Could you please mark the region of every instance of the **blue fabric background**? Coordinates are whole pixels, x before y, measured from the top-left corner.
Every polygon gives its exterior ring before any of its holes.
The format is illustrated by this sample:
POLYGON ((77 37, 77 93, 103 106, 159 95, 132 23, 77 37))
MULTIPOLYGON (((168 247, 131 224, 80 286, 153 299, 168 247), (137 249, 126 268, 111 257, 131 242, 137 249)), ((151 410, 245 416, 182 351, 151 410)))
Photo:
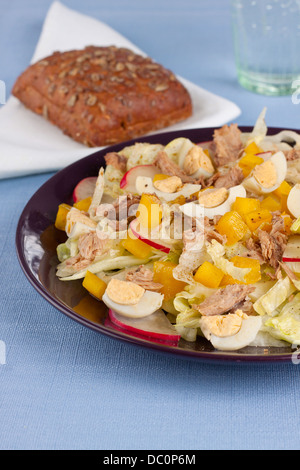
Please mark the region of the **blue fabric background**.
MULTIPOLYGON (((18 264, 14 243, 17 221, 28 198, 52 175, 45 174, 0 181, 0 340, 6 344, 6 365, 0 365, 0 449, 59 449, 146 450, 241 449, 299 449, 300 389, 299 367, 292 364, 230 365, 211 365, 168 356, 119 342, 84 328, 63 315, 40 297, 27 281, 18 264)), ((292 105, 291 97, 267 98, 243 90, 237 85, 232 43, 229 1, 220 0, 126 0, 84 0, 64 0, 65 5, 102 20, 117 30, 151 56, 180 75, 213 92, 235 101, 243 109, 238 124, 252 125, 264 106, 268 107, 267 125, 299 128, 300 105, 292 105)), ((17 76, 29 63, 39 36, 44 18, 50 5, 51 0, 0 0, 0 79, 5 81, 9 92, 17 76)), ((5 155, 0 155, 0 162, 5 160, 5 155)))

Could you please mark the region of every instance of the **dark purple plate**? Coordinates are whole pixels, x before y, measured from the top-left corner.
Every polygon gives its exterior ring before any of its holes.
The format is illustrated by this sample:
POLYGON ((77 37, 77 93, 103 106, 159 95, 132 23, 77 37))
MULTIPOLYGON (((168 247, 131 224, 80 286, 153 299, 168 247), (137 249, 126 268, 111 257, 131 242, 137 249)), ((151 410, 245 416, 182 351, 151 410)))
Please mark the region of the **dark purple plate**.
MULTIPOLYGON (((82 281, 62 282, 56 276, 56 246, 65 239, 63 232, 57 231, 53 225, 59 203, 72 203, 72 192, 77 183, 85 177, 97 175, 100 167, 104 165, 104 155, 109 151, 120 151, 124 146, 139 142, 159 143, 165 145, 176 137, 186 137, 196 143, 211 140, 214 129, 195 129, 164 133, 148 136, 113 146, 97 152, 82 159, 61 170, 48 180, 33 196, 24 209, 18 223, 16 235, 16 246, 19 262, 28 280, 39 293, 56 308, 64 314, 84 326, 113 338, 146 348, 183 357, 216 362, 273 362, 292 361, 292 348, 274 348, 248 347, 236 352, 222 352, 214 350, 206 340, 200 338, 195 342, 190 343, 180 339, 178 346, 156 343, 147 339, 138 338, 121 331, 116 330, 109 321, 105 321, 107 317, 107 309, 103 304, 90 296, 82 286, 82 281)), ((274 134, 282 130, 277 128, 271 128, 268 133, 274 134)), ((243 132, 250 132, 253 128, 247 127, 242 127, 243 132)))

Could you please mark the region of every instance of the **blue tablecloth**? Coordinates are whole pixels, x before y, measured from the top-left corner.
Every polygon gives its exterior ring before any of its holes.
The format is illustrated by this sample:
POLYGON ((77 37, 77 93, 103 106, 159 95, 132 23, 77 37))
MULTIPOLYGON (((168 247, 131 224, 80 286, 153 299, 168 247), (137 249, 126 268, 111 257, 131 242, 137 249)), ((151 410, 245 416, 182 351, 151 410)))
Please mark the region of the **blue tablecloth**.
MULTIPOLYGON (((15 234, 18 218, 30 196, 52 175, 43 174, 0 181, 0 285, 1 291, 0 314, 0 344, 6 347, 6 363, 0 365, 0 449, 58 449, 145 450, 246 449, 299 449, 300 384, 299 367, 292 364, 212 365, 164 355, 117 341, 85 328, 68 318, 48 304, 29 284, 19 266, 15 252, 15 234)), ((252 125, 264 106, 268 107, 267 121, 269 126, 277 126, 299 128, 300 105, 292 104, 291 97, 269 98, 253 94, 239 87, 237 83, 232 44, 229 3, 222 0, 126 0, 84 0, 64 0, 66 5, 106 22, 146 52, 181 76, 215 93, 230 99, 240 106, 242 114, 237 120, 238 124, 252 125)), ((51 0, 0 0, 0 79, 6 82, 8 94, 16 77, 29 63, 51 0)), ((5 155, 0 155, 1 161, 5 162, 5 155)))

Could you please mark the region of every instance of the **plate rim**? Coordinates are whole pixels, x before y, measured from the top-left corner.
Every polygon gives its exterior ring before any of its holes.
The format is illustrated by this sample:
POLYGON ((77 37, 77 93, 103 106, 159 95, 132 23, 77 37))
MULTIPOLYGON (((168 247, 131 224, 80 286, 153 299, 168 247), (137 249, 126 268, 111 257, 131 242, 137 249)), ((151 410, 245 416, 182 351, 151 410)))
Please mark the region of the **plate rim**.
MULTIPOLYGON (((23 224, 32 202, 50 185, 65 174, 78 166, 82 165, 98 156, 103 157, 107 152, 114 151, 119 151, 125 147, 135 143, 144 142, 155 139, 162 141, 178 137, 184 137, 192 135, 196 133, 212 135, 214 130, 219 127, 209 127, 205 128, 196 128, 179 130, 147 135, 142 137, 119 143, 103 148, 77 160, 56 172, 41 185, 32 195, 25 205, 19 217, 15 234, 15 248, 19 264, 26 278, 35 290, 50 304, 59 311, 74 321, 94 331, 109 337, 113 339, 176 357, 187 358, 195 360, 198 362, 203 362, 226 364, 231 363, 273 363, 292 362, 294 352, 263 355, 251 354, 247 353, 243 354, 233 351, 229 352, 221 351, 207 351, 184 349, 164 344, 155 343, 150 340, 137 338, 128 334, 106 328, 105 325, 95 323, 85 317, 81 316, 49 292, 47 288, 34 275, 26 260, 25 253, 22 242, 23 224)), ((268 127, 268 134, 272 135, 287 129, 279 127, 268 127)), ((243 132, 250 132, 254 126, 241 126, 238 128, 243 132)), ((288 129, 297 132, 300 130, 292 129, 288 129)))

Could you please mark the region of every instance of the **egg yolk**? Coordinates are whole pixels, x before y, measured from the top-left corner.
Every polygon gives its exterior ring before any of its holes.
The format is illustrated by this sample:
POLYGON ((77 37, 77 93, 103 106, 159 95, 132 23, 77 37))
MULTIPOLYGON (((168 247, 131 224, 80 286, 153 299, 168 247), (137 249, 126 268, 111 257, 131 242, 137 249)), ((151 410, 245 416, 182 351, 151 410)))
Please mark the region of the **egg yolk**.
POLYGON ((198 199, 199 203, 200 204, 207 208, 213 208, 218 206, 224 203, 226 200, 228 196, 228 192, 226 188, 221 188, 217 189, 209 190, 202 192, 200 192, 199 195, 198 199))
POLYGON ((256 180, 262 187, 267 189, 271 188, 276 184, 277 178, 277 173, 276 168, 273 162, 271 161, 265 161, 265 162, 259 165, 254 169, 253 174, 253 175, 256 180))
POLYGON ((187 154, 185 158, 184 163, 183 170, 189 175, 196 173, 198 169, 202 168, 210 173, 214 173, 214 168, 210 159, 205 153, 202 148, 198 146, 194 146, 187 154))
POLYGON ((106 293, 110 299, 114 302, 118 304, 125 305, 133 305, 137 304, 144 294, 145 293, 145 289, 138 285, 132 282, 124 281, 116 279, 111 279, 106 289, 106 293))

